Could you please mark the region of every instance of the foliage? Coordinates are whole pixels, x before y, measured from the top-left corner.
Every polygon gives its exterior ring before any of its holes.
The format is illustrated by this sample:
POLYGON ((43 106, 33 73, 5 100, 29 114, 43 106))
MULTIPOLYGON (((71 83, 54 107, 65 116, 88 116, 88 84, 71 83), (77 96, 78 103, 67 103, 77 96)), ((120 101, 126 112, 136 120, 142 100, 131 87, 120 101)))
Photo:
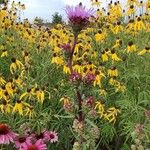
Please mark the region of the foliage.
POLYGON ((57 12, 55 12, 52 16, 52 24, 56 25, 57 24, 62 24, 63 23, 62 16, 57 12))
POLYGON ((0 4, 3 4, 5 1, 6 0, 0 0, 0 4))
POLYGON ((41 26, 44 22, 45 21, 41 18, 37 17, 35 17, 34 22, 36 24, 40 24, 41 26))

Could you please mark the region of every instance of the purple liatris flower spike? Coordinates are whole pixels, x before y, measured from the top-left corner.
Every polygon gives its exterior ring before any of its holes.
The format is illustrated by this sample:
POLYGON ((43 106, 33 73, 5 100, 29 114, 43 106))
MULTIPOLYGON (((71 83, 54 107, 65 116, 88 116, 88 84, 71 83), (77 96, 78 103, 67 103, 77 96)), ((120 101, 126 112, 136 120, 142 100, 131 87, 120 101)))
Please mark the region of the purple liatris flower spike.
POLYGON ((82 29, 88 25, 90 16, 92 16, 94 14, 94 10, 92 9, 86 9, 83 5, 82 7, 82 3, 80 3, 80 4, 74 7, 72 6, 67 6, 66 8, 66 12, 69 19, 69 22, 73 30, 74 34, 78 34, 82 29))

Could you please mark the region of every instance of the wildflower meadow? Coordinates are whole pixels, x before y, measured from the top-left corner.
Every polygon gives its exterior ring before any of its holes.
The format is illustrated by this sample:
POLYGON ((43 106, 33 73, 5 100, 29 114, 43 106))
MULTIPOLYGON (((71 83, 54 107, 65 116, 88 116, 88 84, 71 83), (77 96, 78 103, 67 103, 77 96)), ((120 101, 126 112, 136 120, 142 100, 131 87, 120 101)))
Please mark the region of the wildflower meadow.
POLYGON ((150 150, 150 0, 129 0, 122 6, 119 1, 109 1, 107 8, 101 7, 101 0, 91 0, 91 8, 85 7, 82 2, 75 6, 67 6, 63 9, 67 17, 67 21, 49 26, 39 25, 26 19, 22 21, 18 15, 25 10, 26 6, 20 2, 11 2, 4 0, 0 5, 0 150, 150 150))

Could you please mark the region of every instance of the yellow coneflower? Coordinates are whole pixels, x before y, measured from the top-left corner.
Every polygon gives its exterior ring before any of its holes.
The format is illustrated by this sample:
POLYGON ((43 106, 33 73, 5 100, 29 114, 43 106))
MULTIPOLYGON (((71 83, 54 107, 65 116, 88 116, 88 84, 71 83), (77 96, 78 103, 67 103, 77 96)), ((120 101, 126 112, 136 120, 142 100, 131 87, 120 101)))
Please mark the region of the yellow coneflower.
POLYGON ((109 80, 109 84, 114 86, 118 84, 118 80, 117 82, 116 77, 111 77, 109 80))
POLYGON ((146 12, 149 13, 150 11, 150 0, 148 0, 146 3, 146 12))
POLYGON ((115 91, 118 92, 123 92, 124 93, 126 89, 126 88, 123 84, 118 82, 118 83, 115 88, 115 91))
POLYGON ((70 98, 66 96, 62 97, 60 100, 60 102, 63 102, 63 108, 67 111, 71 111, 72 109, 73 104, 70 98))
POLYGON ((5 88, 2 93, 2 98, 7 101, 10 99, 10 96, 6 90, 5 88))
POLYGON ((43 103, 45 98, 45 94, 44 91, 38 88, 35 89, 35 94, 36 96, 38 101, 42 103, 43 103))
POLYGON ((5 48, 2 52, 1 57, 7 57, 8 56, 8 52, 5 48))
POLYGON ((16 75, 13 79, 13 83, 18 86, 21 87, 23 86, 23 81, 20 76, 16 75))
POLYGON ((23 115, 23 104, 21 100, 17 100, 14 107, 13 108, 13 112, 12 110, 13 113, 17 112, 21 115, 23 115))
POLYGON ((139 55, 144 55, 146 53, 150 53, 150 47, 146 47, 137 54, 139 55))
POLYGON ((82 71, 82 67, 80 62, 77 63, 77 64, 73 66, 73 70, 78 73, 81 73, 82 71))
POLYGON ((123 31, 123 27, 121 26, 121 22, 118 21, 114 28, 113 27, 112 31, 114 34, 118 34, 118 33, 123 31))
POLYGON ((108 76, 113 77, 117 77, 118 75, 118 71, 116 67, 112 67, 111 69, 108 69, 108 76))
POLYGON ((10 113, 12 108, 14 107, 5 100, 2 100, 2 104, 0 105, 0 109, 2 113, 10 113))
POLYGON ((99 94, 103 96, 107 96, 107 91, 104 89, 100 89, 100 93, 99 94))
POLYGON ((0 75, 0 86, 7 84, 6 83, 5 79, 0 75))
POLYGON ((6 83, 5 88, 9 95, 12 96, 13 96, 14 91, 15 87, 13 84, 13 80, 11 79, 10 81, 6 83))
POLYGON ((122 46, 122 40, 119 38, 117 38, 117 39, 114 46, 113 45, 112 49, 117 48, 121 46, 122 46))
POLYGON ((98 0, 91 0, 92 2, 92 6, 97 6, 98 8, 101 4, 102 3, 98 0))
POLYGON ((127 3, 127 5, 131 6, 129 5, 135 5, 136 4, 137 5, 138 4, 138 0, 128 0, 127 3))
POLYGON ((26 67, 27 66, 31 65, 30 64, 31 59, 28 52, 27 51, 23 51, 22 55, 24 59, 26 67))
POLYGON ((51 63, 54 63, 58 65, 63 65, 64 63, 63 57, 62 59, 59 55, 58 57, 56 53, 54 53, 53 56, 51 63))
POLYGON ((121 61, 121 58, 118 57, 114 49, 112 49, 111 52, 111 57, 113 61, 121 61))
POLYGON ((64 65, 63 68, 63 72, 67 74, 71 74, 70 68, 66 65, 64 65))
POLYGON ((70 98, 66 96, 62 97, 60 100, 61 103, 62 101, 64 105, 69 102, 70 102, 70 98))
POLYGON ((34 97, 35 93, 35 88, 36 87, 27 89, 27 91, 23 93, 22 94, 19 99, 22 100, 23 98, 27 98, 31 99, 33 95, 34 97))
POLYGON ((35 112, 33 108, 33 106, 27 106, 25 110, 24 109, 25 115, 25 116, 29 116, 27 117, 31 118, 35 116, 35 112))
POLYGON ((103 51, 101 56, 102 58, 103 63, 104 62, 108 61, 108 57, 109 59, 107 52, 105 51, 103 51))
POLYGON ((134 5, 130 5, 130 6, 127 11, 127 15, 129 16, 134 14, 135 13, 135 9, 134 5))
POLYGON ((100 101, 97 101, 95 107, 95 109, 99 110, 98 111, 98 115, 99 113, 101 118, 102 117, 104 116, 105 108, 105 104, 100 101))
POLYGON ((106 37, 106 33, 104 32, 101 31, 103 30, 99 30, 98 33, 95 34, 95 35, 96 42, 103 42, 106 37))
POLYGON ((23 68, 23 64, 18 60, 16 58, 12 58, 11 60, 12 62, 10 66, 10 71, 13 75, 15 73, 17 69, 21 70, 19 69, 23 68))
POLYGON ((94 81, 93 84, 95 87, 97 85, 101 87, 101 81, 103 77, 107 77, 104 75, 105 74, 100 71, 96 70, 95 72, 96 76, 94 81))
POLYGON ((115 108, 116 107, 112 107, 107 110, 105 115, 104 116, 105 119, 107 120, 111 123, 112 121, 113 125, 116 121, 116 117, 118 116, 118 113, 120 113, 120 110, 115 108))
POLYGON ((127 53, 136 51, 136 47, 131 40, 128 44, 127 51, 127 53))
POLYGON ((134 30, 136 31, 137 30, 138 31, 147 29, 146 28, 144 24, 144 23, 140 17, 137 17, 137 18, 134 25, 134 30))

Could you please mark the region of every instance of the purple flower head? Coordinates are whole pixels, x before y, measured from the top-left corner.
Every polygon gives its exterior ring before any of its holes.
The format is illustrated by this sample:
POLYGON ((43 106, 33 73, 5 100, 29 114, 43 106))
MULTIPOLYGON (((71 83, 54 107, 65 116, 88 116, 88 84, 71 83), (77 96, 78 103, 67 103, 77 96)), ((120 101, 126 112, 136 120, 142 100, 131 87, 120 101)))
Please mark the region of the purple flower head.
POLYGON ((150 109, 145 111, 145 115, 150 118, 150 109))
POLYGON ((69 19, 69 22, 73 30, 74 34, 78 34, 82 29, 88 25, 90 16, 92 16, 94 14, 94 10, 92 9, 86 9, 84 5, 83 7, 81 3, 80 4, 74 7, 72 6, 67 6, 66 8, 66 12, 69 19))
POLYGON ((84 82, 88 84, 92 84, 94 82, 96 75, 92 73, 87 73, 83 80, 84 80, 84 82))
POLYGON ((16 148, 21 149, 21 147, 23 147, 28 144, 32 143, 32 137, 28 136, 30 137, 26 136, 17 136, 15 139, 15 144, 16 148))
POLYGON ((70 77, 70 80, 73 82, 78 81, 82 78, 81 74, 77 73, 78 72, 73 72, 70 77))
POLYGON ((54 131, 46 131, 45 134, 45 136, 49 137, 46 139, 52 143, 58 142, 58 133, 57 133, 54 131))
POLYGON ((87 98, 85 102, 86 106, 90 106, 89 107, 93 106, 94 102, 94 97, 90 96, 88 97, 87 98))
POLYGON ((8 144, 9 145, 12 141, 13 143, 16 136, 16 134, 12 131, 11 130, 8 125, 0 123, 0 145, 3 144, 8 144))
POLYGON ((68 42, 68 44, 62 44, 61 47, 64 51, 69 52, 71 51, 71 46, 68 42))

